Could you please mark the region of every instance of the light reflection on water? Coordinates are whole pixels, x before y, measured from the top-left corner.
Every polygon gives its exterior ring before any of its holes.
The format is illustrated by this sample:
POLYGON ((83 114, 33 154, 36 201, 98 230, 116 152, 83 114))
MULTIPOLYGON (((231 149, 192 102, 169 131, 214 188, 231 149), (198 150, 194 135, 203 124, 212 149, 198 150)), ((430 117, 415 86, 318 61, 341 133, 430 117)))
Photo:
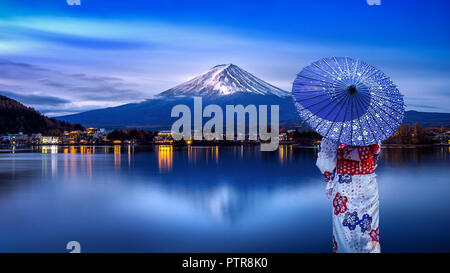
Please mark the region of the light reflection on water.
MULTIPOLYGON (((235 251, 270 252, 330 252, 331 228, 331 206, 325 196, 324 185, 315 166, 316 149, 302 149, 283 144, 278 151, 261 153, 259 147, 237 146, 224 147, 120 146, 111 147, 77 146, 47 146, 35 147, 33 153, 0 154, 0 251, 65 251, 65 242, 72 240, 81 241, 84 251, 179 252, 235 251)), ((450 228, 449 218, 450 202, 447 197, 450 192, 447 175, 450 149, 443 147, 423 149, 384 149, 381 163, 377 172, 380 185, 381 237, 383 251, 449 251, 450 235, 443 231, 450 228), (415 237, 414 243, 410 242, 410 235, 415 237)))
POLYGON ((158 146, 158 166, 160 173, 168 172, 172 172, 173 160, 173 146, 169 145, 160 145, 162 146, 158 146))

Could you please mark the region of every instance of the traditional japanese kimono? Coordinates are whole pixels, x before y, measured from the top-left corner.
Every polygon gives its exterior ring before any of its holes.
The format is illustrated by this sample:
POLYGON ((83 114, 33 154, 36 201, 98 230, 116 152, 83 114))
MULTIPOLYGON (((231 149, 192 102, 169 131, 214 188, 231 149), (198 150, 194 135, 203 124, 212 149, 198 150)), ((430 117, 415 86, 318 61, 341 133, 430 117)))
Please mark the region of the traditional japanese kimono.
POLYGON ((322 173, 327 184, 326 191, 329 198, 332 197, 333 248, 333 252, 372 253, 376 253, 380 252, 379 236, 379 198, 375 170, 380 150, 380 145, 376 144, 368 146, 357 146, 339 145, 327 139, 323 139, 320 145, 318 156, 316 164, 322 173))

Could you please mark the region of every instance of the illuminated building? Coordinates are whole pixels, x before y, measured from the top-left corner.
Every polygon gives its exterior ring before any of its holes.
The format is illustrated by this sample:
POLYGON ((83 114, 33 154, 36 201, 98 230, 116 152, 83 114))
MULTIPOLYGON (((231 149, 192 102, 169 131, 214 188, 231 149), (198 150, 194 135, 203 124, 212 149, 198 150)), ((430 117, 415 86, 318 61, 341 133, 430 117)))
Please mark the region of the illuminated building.
POLYGON ((88 137, 94 137, 98 134, 99 130, 96 128, 88 128, 86 131, 88 137))
POLYGON ((280 133, 279 136, 279 141, 288 141, 288 135, 285 133, 280 133))
POLYGON ((79 142, 81 138, 81 131, 77 130, 78 131, 64 132, 63 137, 63 143, 70 144, 75 144, 79 143, 79 142))
POLYGON ((161 131, 162 132, 158 132, 157 136, 155 136, 154 141, 156 144, 171 144, 173 143, 173 139, 172 136, 171 131, 161 131))
POLYGON ((59 144, 61 139, 59 138, 61 137, 51 136, 41 136, 39 140, 39 143, 42 144, 59 144))
POLYGON ((9 134, 2 139, 2 141, 6 141, 12 144, 20 144, 28 142, 29 138, 29 136, 20 132, 17 134, 9 134))
POLYGON ((104 129, 91 128, 87 128, 86 131, 81 131, 77 130, 77 131, 64 132, 62 142, 65 144, 94 144, 97 140, 102 139, 100 140, 105 140, 106 134, 104 129))

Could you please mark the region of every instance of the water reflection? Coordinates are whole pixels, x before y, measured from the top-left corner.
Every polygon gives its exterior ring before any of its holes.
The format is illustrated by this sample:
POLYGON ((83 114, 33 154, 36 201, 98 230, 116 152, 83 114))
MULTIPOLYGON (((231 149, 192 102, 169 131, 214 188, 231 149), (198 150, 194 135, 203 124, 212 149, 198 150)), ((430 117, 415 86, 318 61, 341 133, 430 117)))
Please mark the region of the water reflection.
POLYGON ((424 161, 429 162, 428 158, 434 158, 436 157, 443 160, 448 160, 449 156, 450 148, 444 147, 440 147, 432 148, 428 147, 410 148, 387 148, 385 147, 382 151, 382 159, 387 166, 394 167, 403 167, 413 162, 415 163, 416 167, 420 168, 424 161))
POLYGON ((113 149, 114 157, 114 167, 117 171, 118 170, 121 168, 121 145, 114 145, 114 151, 113 149))
POLYGON ((158 163, 159 171, 160 173, 171 172, 173 167, 173 146, 169 145, 161 145, 159 146, 158 147, 158 163))
POLYGON ((135 146, 133 145, 128 145, 127 147, 128 163, 128 167, 131 167, 132 160, 134 159, 134 150, 135 146))
POLYGON ((63 147, 63 158, 64 172, 64 176, 67 177, 69 176, 69 159, 70 161, 69 148, 67 147, 63 147))
POLYGON ((49 153, 54 154, 58 153, 58 146, 56 145, 50 145, 48 146, 41 146, 41 152, 44 154, 49 153))
POLYGON ((42 170, 43 174, 47 175, 48 173, 48 169, 50 168, 51 177, 52 176, 56 176, 57 172, 58 164, 58 158, 56 154, 58 153, 58 146, 56 145, 50 145, 48 146, 41 146, 41 152, 43 155, 43 157, 47 159, 42 162, 42 170), (45 154, 50 154, 50 160, 48 160, 48 156, 45 154))
POLYGON ((62 157, 63 168, 63 172, 66 177, 69 176, 69 169, 72 176, 76 175, 78 164, 80 167, 80 172, 87 175, 89 178, 92 177, 93 163, 95 150, 94 146, 62 146, 52 145, 50 146, 40 146, 41 153, 43 154, 42 168, 44 173, 48 172, 47 171, 48 159, 44 154, 51 154, 50 160, 51 162, 51 172, 54 177, 57 173, 58 169, 57 165, 60 158, 62 157), (62 156, 58 158, 58 153, 62 153, 62 156))
MULTIPOLYGON (((1 231, 8 236, 0 238, 7 251, 28 241, 32 252, 37 241, 46 240, 60 246, 62 240, 75 235, 86 241, 87 247, 98 246, 96 250, 123 251, 319 251, 328 251, 331 231, 330 208, 324 193, 324 185, 315 166, 316 149, 302 149, 283 144, 278 151, 262 153, 257 146, 186 147, 162 146, 151 147, 118 145, 111 147, 75 146, 43 146, 31 153, 0 154, 0 216, 0 226, 11 229, 1 231), (37 231, 31 230, 36 224, 43 227, 37 231), (107 243, 114 237, 114 247, 107 243), (55 180, 63 183, 41 183, 55 180)), ((383 149, 379 170, 380 196, 383 207, 383 238, 399 238, 404 233, 414 234, 417 244, 410 249, 424 249, 428 236, 450 245, 450 236, 437 230, 450 228, 450 221, 441 215, 450 211, 450 185, 446 181, 450 150, 446 147, 430 149, 383 149), (415 222, 420 217, 420 221, 437 223, 418 233, 415 222), (409 213, 414 205, 414 214, 409 213), (434 214, 429 211, 440 211, 434 214)), ((384 242, 387 250, 397 247, 384 242)))
POLYGON ((285 162, 292 160, 293 154, 293 146, 291 145, 280 145, 278 151, 279 156, 279 160, 282 166, 285 162))

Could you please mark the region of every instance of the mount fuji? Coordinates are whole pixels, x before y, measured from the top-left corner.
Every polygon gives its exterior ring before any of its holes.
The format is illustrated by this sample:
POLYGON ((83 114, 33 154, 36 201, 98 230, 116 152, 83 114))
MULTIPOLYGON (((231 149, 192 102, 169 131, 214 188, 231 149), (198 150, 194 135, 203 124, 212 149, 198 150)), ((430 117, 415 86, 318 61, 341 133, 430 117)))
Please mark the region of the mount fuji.
POLYGON ((158 96, 214 96, 229 95, 240 92, 263 95, 274 95, 280 97, 289 97, 290 93, 276 87, 256 77, 244 70, 233 64, 222 64, 214 67, 205 73, 195 78, 159 94, 158 96))
POLYGON ((132 127, 154 129, 169 129, 174 121, 179 118, 171 118, 171 110, 175 105, 184 104, 193 109, 193 96, 202 96, 203 105, 213 104, 220 105, 224 110, 226 105, 240 105, 246 106, 250 104, 259 105, 279 105, 280 127, 296 127, 301 123, 295 109, 290 93, 274 86, 256 77, 250 73, 233 64, 223 64, 215 66, 206 72, 186 82, 176 86, 140 103, 132 103, 119 106, 94 110, 71 115, 57 117, 57 119, 75 123, 79 123, 85 126, 106 128, 110 129, 132 127))

